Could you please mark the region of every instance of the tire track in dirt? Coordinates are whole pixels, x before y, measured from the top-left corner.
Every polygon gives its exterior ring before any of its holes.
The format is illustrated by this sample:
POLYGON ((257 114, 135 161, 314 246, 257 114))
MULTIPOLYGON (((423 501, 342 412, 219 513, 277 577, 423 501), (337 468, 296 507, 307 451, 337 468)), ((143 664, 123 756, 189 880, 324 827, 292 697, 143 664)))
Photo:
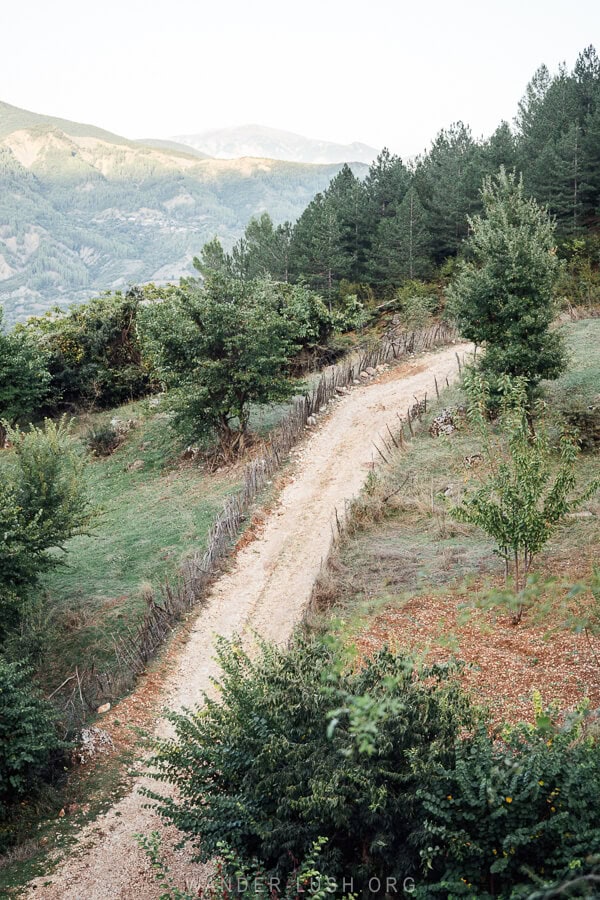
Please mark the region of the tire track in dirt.
MULTIPOLYGON (((434 396, 434 375, 440 384, 457 376, 456 352, 466 353, 470 345, 454 345, 427 353, 396 367, 370 384, 358 386, 338 401, 332 412, 294 454, 291 475, 257 538, 238 551, 230 570, 216 581, 167 682, 163 703, 173 710, 196 705, 219 672, 213 656, 215 635, 255 634, 283 645, 304 613, 321 565, 331 546, 335 508, 342 519, 346 500, 356 496, 365 482, 374 453, 373 440, 418 398, 434 396)), ((191 864, 187 852, 171 849, 178 836, 172 829, 164 829, 137 789, 151 782, 139 776, 130 792, 105 814, 83 829, 78 843, 53 874, 31 881, 27 897, 56 900, 155 900, 161 894, 146 856, 139 848, 133 834, 160 829, 164 835, 165 858, 180 887, 197 883, 199 867, 191 864)), ((161 736, 168 734, 166 721, 159 720, 156 731, 161 736)))

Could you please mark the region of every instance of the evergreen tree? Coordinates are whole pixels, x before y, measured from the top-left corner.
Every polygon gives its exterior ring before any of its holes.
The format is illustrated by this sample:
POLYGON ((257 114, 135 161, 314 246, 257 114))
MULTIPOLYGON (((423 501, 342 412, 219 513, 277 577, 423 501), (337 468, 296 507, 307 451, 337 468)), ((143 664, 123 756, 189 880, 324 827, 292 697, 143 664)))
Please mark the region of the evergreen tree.
POLYGON ((589 116, 593 114, 598 102, 598 90, 600 83, 600 60, 594 47, 590 45, 578 55, 573 74, 575 81, 575 91, 579 108, 579 115, 581 124, 589 116))
POLYGON ((426 227, 424 210, 415 189, 409 187, 394 217, 385 217, 380 220, 374 239, 369 261, 368 273, 371 283, 383 289, 392 288, 399 285, 404 279, 425 278, 431 270, 431 261, 429 253, 431 239, 426 227))
POLYGON ((248 280, 251 276, 250 272, 251 262, 248 244, 244 235, 234 245, 229 256, 230 260, 230 272, 232 277, 242 281, 248 280))
POLYGON ((468 232, 467 217, 479 207, 478 190, 482 175, 476 151, 476 146, 469 129, 460 121, 438 134, 429 153, 419 161, 415 172, 416 186, 427 213, 427 223, 432 239, 432 251, 436 262, 440 263, 449 256, 455 255, 468 232))
POLYGON ((582 138, 582 151, 580 193, 584 220, 589 224, 596 225, 600 218, 600 84, 598 90, 598 97, 595 108, 586 119, 585 131, 582 138))
POLYGON ((399 156, 391 154, 388 149, 384 148, 370 168, 365 181, 365 187, 369 208, 371 222, 377 222, 382 218, 393 216, 407 191, 410 183, 410 174, 399 156))
POLYGON ((411 187, 405 195, 397 214, 398 227, 404 236, 400 250, 400 255, 405 276, 410 279, 426 279, 431 273, 432 268, 431 251, 431 236, 427 228, 425 211, 415 187, 411 187))
POLYGON ((326 199, 333 211, 339 228, 340 251, 343 256, 342 267, 346 277, 353 281, 360 281, 364 275, 366 259, 370 243, 368 222, 367 195, 365 186, 353 173, 346 163, 331 182, 325 194, 326 199))
POLYGON ((451 289, 450 300, 465 337, 486 348, 481 365, 494 378, 505 375, 524 377, 531 390, 541 379, 557 377, 564 368, 565 357, 560 334, 549 330, 554 317, 553 289, 559 268, 555 250, 555 228, 545 211, 534 200, 525 198, 522 180, 502 169, 495 178, 486 177, 482 192, 484 214, 470 219, 472 233, 468 242, 469 261, 464 263, 451 289))
POLYGON ((269 274, 275 281, 289 281, 289 252, 291 236, 291 226, 289 221, 275 228, 269 214, 265 212, 258 218, 251 219, 246 228, 244 235, 247 262, 248 278, 258 278, 269 274))
POLYGON ((342 245, 342 233, 333 203, 323 194, 318 194, 305 210, 294 228, 291 245, 291 256, 295 277, 305 276, 314 289, 324 294, 331 308, 339 279, 350 276, 351 262, 344 253, 342 245))
POLYGON ((519 131, 519 162, 528 190, 538 201, 547 205, 549 212, 556 218, 560 235, 567 236, 575 234, 580 230, 582 209, 580 188, 582 159, 582 99, 575 79, 562 66, 556 76, 551 77, 546 67, 541 67, 528 86, 526 94, 519 106, 519 115, 516 120, 519 131))
POLYGON ((194 257, 193 262, 194 267, 204 278, 213 275, 229 276, 232 272, 231 258, 224 250, 220 240, 215 236, 212 240, 204 244, 201 250, 200 257, 194 257))
POLYGON ((479 150, 480 165, 484 175, 496 172, 503 166, 509 171, 517 167, 517 147, 515 137, 507 121, 502 121, 490 138, 483 142, 479 150))

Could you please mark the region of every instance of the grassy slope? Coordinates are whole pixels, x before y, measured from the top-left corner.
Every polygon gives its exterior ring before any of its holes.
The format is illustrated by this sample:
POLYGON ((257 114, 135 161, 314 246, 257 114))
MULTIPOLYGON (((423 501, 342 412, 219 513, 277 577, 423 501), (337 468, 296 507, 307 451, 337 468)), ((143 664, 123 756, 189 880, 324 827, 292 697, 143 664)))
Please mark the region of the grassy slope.
POLYGON ((76 425, 82 436, 90 425, 117 415, 122 419, 134 419, 137 424, 111 458, 91 459, 87 474, 91 500, 98 513, 95 525, 88 536, 77 537, 67 544, 67 553, 55 570, 44 577, 40 627, 52 636, 44 653, 41 675, 48 689, 55 686, 76 667, 89 667, 92 663, 110 668, 114 660, 112 635, 137 622, 143 608, 142 588, 149 583, 156 588, 166 578, 174 576, 183 558, 193 551, 203 551, 208 530, 227 493, 237 486, 239 473, 208 474, 196 465, 179 462, 180 448, 161 413, 151 413, 145 400, 112 412, 86 418, 76 425), (139 471, 130 471, 128 467, 139 459, 145 463, 139 471))
MULTIPOLYGON (((198 464, 181 462, 182 443, 169 427, 167 416, 144 400, 114 410, 81 417, 74 426, 83 440, 88 429, 116 417, 136 423, 120 447, 108 458, 91 458, 87 471, 90 498, 98 516, 89 534, 69 541, 57 567, 43 578, 39 627, 45 636, 40 675, 49 691, 77 666, 89 668, 93 664, 110 669, 114 662, 113 636, 136 624, 144 608, 143 591, 149 584, 155 589, 176 575, 183 558, 195 552, 203 553, 209 530, 228 493, 240 487, 243 466, 211 474, 198 464), (128 467, 140 460, 145 465, 137 471, 128 467)), ((251 428, 262 437, 275 427, 290 407, 283 403, 251 410, 251 428)))
MULTIPOLYGON (((493 552, 493 545, 482 532, 457 523, 448 517, 448 500, 459 494, 468 475, 463 459, 479 449, 466 427, 449 438, 433 438, 428 435, 429 413, 408 454, 396 457, 391 468, 382 472, 383 484, 375 483, 354 506, 351 527, 317 586, 317 599, 329 610, 322 624, 331 628, 330 614, 339 620, 333 627, 358 640, 364 650, 386 639, 405 647, 422 650, 428 646, 450 645, 466 657, 479 656, 486 644, 503 645, 507 657, 524 654, 538 660, 549 637, 545 623, 536 623, 532 614, 521 630, 511 629, 488 615, 474 614, 478 626, 465 625, 466 609, 502 580, 503 564, 493 552), (403 483, 404 490, 384 504, 381 499, 403 483)), ((536 562, 535 570, 573 582, 589 573, 600 543, 600 501, 597 497, 585 507, 593 516, 569 519, 536 562)), ((554 384, 545 385, 546 398, 552 409, 575 390, 590 403, 600 391, 600 321, 592 320, 565 326, 571 354, 570 370, 554 384)), ((584 453, 576 463, 581 487, 600 474, 599 453, 584 453)), ((557 660, 561 653, 581 657, 580 644, 565 644, 564 634, 554 636, 557 660)), ((463 401, 457 389, 443 393, 442 404, 450 408, 463 401)), ((549 688, 560 694, 562 686, 547 672, 549 688)), ((525 707, 516 696, 512 697, 521 714, 525 707)), ((582 678, 587 679, 590 669, 586 660, 582 678)), ((594 677, 600 686, 600 672, 594 677)))

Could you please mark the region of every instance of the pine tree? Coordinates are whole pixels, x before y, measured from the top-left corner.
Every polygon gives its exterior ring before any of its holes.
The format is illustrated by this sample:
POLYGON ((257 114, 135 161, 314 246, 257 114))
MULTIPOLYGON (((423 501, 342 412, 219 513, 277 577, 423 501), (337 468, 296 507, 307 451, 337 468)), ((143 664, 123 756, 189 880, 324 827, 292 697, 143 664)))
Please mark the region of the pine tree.
POLYGON ((429 253, 431 241, 425 222, 425 213, 415 189, 411 187, 405 195, 394 216, 382 218, 376 231, 370 256, 368 272, 371 282, 383 289, 392 288, 401 284, 404 279, 425 278, 431 272, 431 259, 429 253))
POLYGON ((479 205, 478 191, 482 175, 474 141, 468 128, 463 123, 459 122, 438 134, 429 153, 418 162, 415 174, 416 185, 427 214, 427 225, 432 237, 432 250, 435 260, 440 263, 449 256, 455 255, 468 232, 467 216, 475 211, 479 205))
POLYGON ((479 149, 480 164, 484 174, 491 174, 498 171, 502 165, 507 170, 511 170, 517 166, 517 149, 515 137, 507 121, 502 121, 490 138, 486 140, 479 149))
POLYGON ((288 221, 282 225, 275 227, 269 214, 265 212, 258 218, 251 219, 245 230, 244 237, 249 278, 254 279, 269 275, 276 281, 289 281, 289 251, 291 236, 291 226, 288 221))
POLYGON ((411 187, 405 195, 397 214, 398 225, 404 236, 400 253, 405 275, 410 279, 426 279, 431 273, 432 268, 431 251, 431 236, 427 228, 425 211, 415 188, 411 187))
POLYGON ((341 228, 332 203, 322 194, 318 194, 305 210, 294 228, 291 245, 292 264, 296 277, 305 276, 312 287, 325 295, 331 308, 338 282, 342 278, 348 278, 350 274, 350 262, 343 252, 341 228))
POLYGON ((380 219, 393 216, 396 212, 410 184, 410 174, 399 156, 391 154, 388 149, 384 148, 370 168, 365 181, 365 188, 369 210, 369 217, 371 228, 376 227, 380 219))
POLYGON ((193 262, 194 268, 201 273, 204 278, 216 274, 224 276, 231 276, 232 267, 231 258, 224 250, 220 240, 215 236, 212 240, 204 244, 200 253, 200 257, 194 257, 193 262))
POLYGON ((346 277, 353 281, 360 281, 364 274, 366 257, 370 245, 368 223, 368 198, 365 186, 354 174, 346 163, 331 182, 325 194, 326 199, 334 213, 338 223, 340 242, 340 250, 344 258, 342 265, 346 277))

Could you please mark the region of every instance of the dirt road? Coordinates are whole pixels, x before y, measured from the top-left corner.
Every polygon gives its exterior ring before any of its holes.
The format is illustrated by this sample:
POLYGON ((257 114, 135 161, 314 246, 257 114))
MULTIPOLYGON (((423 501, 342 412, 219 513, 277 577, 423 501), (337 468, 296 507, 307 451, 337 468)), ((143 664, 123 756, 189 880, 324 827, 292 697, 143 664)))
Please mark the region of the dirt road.
MULTIPOLYGON (((283 644, 288 639, 293 628, 301 618, 323 559, 327 556, 332 537, 332 524, 335 508, 342 516, 345 500, 357 495, 366 478, 374 455, 373 440, 415 401, 413 397, 434 396, 434 374, 440 384, 457 376, 456 351, 467 352, 468 345, 454 346, 418 356, 369 384, 356 387, 341 400, 296 453, 289 482, 283 489, 259 537, 239 552, 230 570, 215 583, 206 607, 201 610, 166 688, 165 704, 173 708, 196 705, 218 671, 212 656, 215 635, 257 634, 283 644)), ((161 826, 136 789, 144 780, 139 778, 132 792, 82 832, 78 846, 55 873, 31 883, 28 896, 48 900, 154 900, 162 892, 155 882, 148 862, 132 835, 149 832, 161 826)), ((180 886, 195 884, 197 874, 183 851, 168 853, 168 860, 180 886)), ((165 735, 165 722, 157 724, 157 732, 165 735)))

